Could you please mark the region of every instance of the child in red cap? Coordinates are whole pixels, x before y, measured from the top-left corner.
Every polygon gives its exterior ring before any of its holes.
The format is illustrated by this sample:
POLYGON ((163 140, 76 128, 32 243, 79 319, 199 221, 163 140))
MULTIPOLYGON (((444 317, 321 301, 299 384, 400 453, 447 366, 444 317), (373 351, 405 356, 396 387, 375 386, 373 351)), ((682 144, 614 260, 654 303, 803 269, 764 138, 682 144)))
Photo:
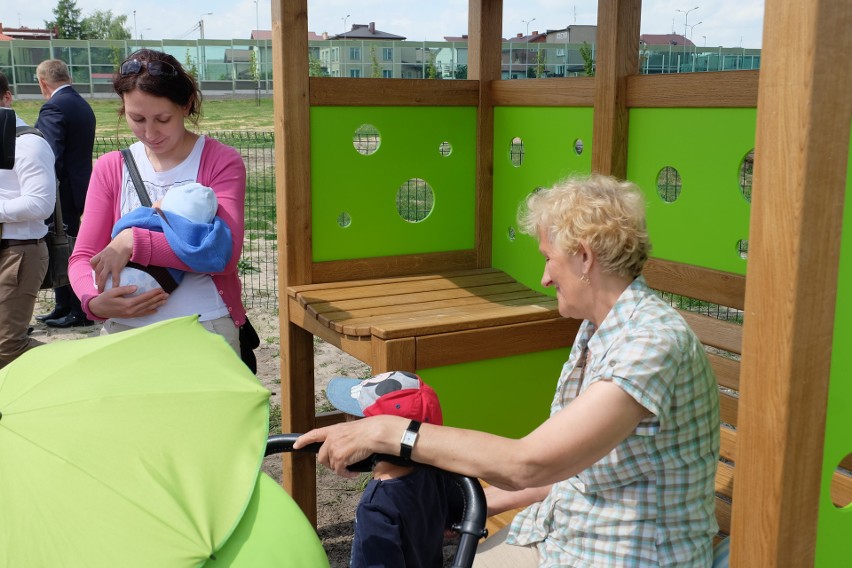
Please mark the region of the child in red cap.
MULTIPOLYGON (((350 563, 351 568, 379 567, 440 568, 443 564, 443 538, 445 529, 461 516, 461 497, 459 488, 438 470, 424 466, 401 466, 378 460, 373 467, 373 478, 367 486, 357 508, 354 538, 350 563)), ((389 414, 405 417, 413 421, 440 425, 444 421, 436 392, 413 373, 395 371, 381 374, 366 380, 333 377, 327 388, 328 400, 339 410, 359 417, 389 414)))

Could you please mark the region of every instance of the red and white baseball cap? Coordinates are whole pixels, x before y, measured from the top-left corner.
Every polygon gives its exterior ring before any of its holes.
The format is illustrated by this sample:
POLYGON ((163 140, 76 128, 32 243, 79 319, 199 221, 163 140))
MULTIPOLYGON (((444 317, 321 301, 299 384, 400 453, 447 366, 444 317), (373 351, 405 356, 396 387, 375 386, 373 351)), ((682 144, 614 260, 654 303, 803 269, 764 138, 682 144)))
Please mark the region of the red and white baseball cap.
POLYGON ((327 396, 332 405, 339 410, 357 416, 396 415, 426 423, 439 425, 443 423, 441 407, 436 393, 431 387, 425 384, 419 376, 413 373, 398 371, 391 371, 363 380, 341 377, 332 378, 327 387, 327 396))

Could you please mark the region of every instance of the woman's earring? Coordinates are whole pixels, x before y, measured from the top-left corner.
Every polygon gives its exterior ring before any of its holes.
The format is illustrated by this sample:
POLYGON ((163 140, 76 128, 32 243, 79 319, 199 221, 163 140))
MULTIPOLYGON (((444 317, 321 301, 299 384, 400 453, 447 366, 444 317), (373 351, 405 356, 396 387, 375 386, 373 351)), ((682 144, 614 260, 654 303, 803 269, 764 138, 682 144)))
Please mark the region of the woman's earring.
POLYGON ((584 283, 585 285, 589 286, 590 284, 590 280, 588 274, 584 273, 583 273, 580 278, 580 281, 584 283))

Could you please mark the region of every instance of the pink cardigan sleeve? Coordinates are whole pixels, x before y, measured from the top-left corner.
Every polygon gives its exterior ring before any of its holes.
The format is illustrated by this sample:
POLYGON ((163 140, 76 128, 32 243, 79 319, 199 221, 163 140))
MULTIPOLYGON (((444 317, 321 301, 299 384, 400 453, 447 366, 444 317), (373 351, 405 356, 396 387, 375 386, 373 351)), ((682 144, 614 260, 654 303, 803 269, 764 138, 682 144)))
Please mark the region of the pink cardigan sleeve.
MULTIPOLYGON (((197 182, 212 188, 218 200, 217 215, 223 219, 232 232, 233 241, 230 261, 219 274, 235 273, 242 250, 244 227, 246 172, 245 166, 239 153, 234 149, 211 138, 207 138, 204 144, 197 182)), ((151 265, 175 268, 184 271, 193 271, 171 250, 164 233, 137 228, 133 228, 134 239, 132 261, 144 266, 151 265)))

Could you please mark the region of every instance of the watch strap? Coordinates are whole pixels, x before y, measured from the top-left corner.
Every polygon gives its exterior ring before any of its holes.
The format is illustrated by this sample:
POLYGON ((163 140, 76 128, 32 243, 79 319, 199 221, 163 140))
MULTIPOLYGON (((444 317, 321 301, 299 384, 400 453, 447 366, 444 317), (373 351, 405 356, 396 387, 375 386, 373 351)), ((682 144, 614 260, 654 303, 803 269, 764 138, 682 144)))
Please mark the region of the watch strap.
POLYGON ((403 434, 400 444, 400 457, 407 460, 411 459, 411 454, 418 435, 419 429, 422 423, 416 420, 412 420, 403 434))

